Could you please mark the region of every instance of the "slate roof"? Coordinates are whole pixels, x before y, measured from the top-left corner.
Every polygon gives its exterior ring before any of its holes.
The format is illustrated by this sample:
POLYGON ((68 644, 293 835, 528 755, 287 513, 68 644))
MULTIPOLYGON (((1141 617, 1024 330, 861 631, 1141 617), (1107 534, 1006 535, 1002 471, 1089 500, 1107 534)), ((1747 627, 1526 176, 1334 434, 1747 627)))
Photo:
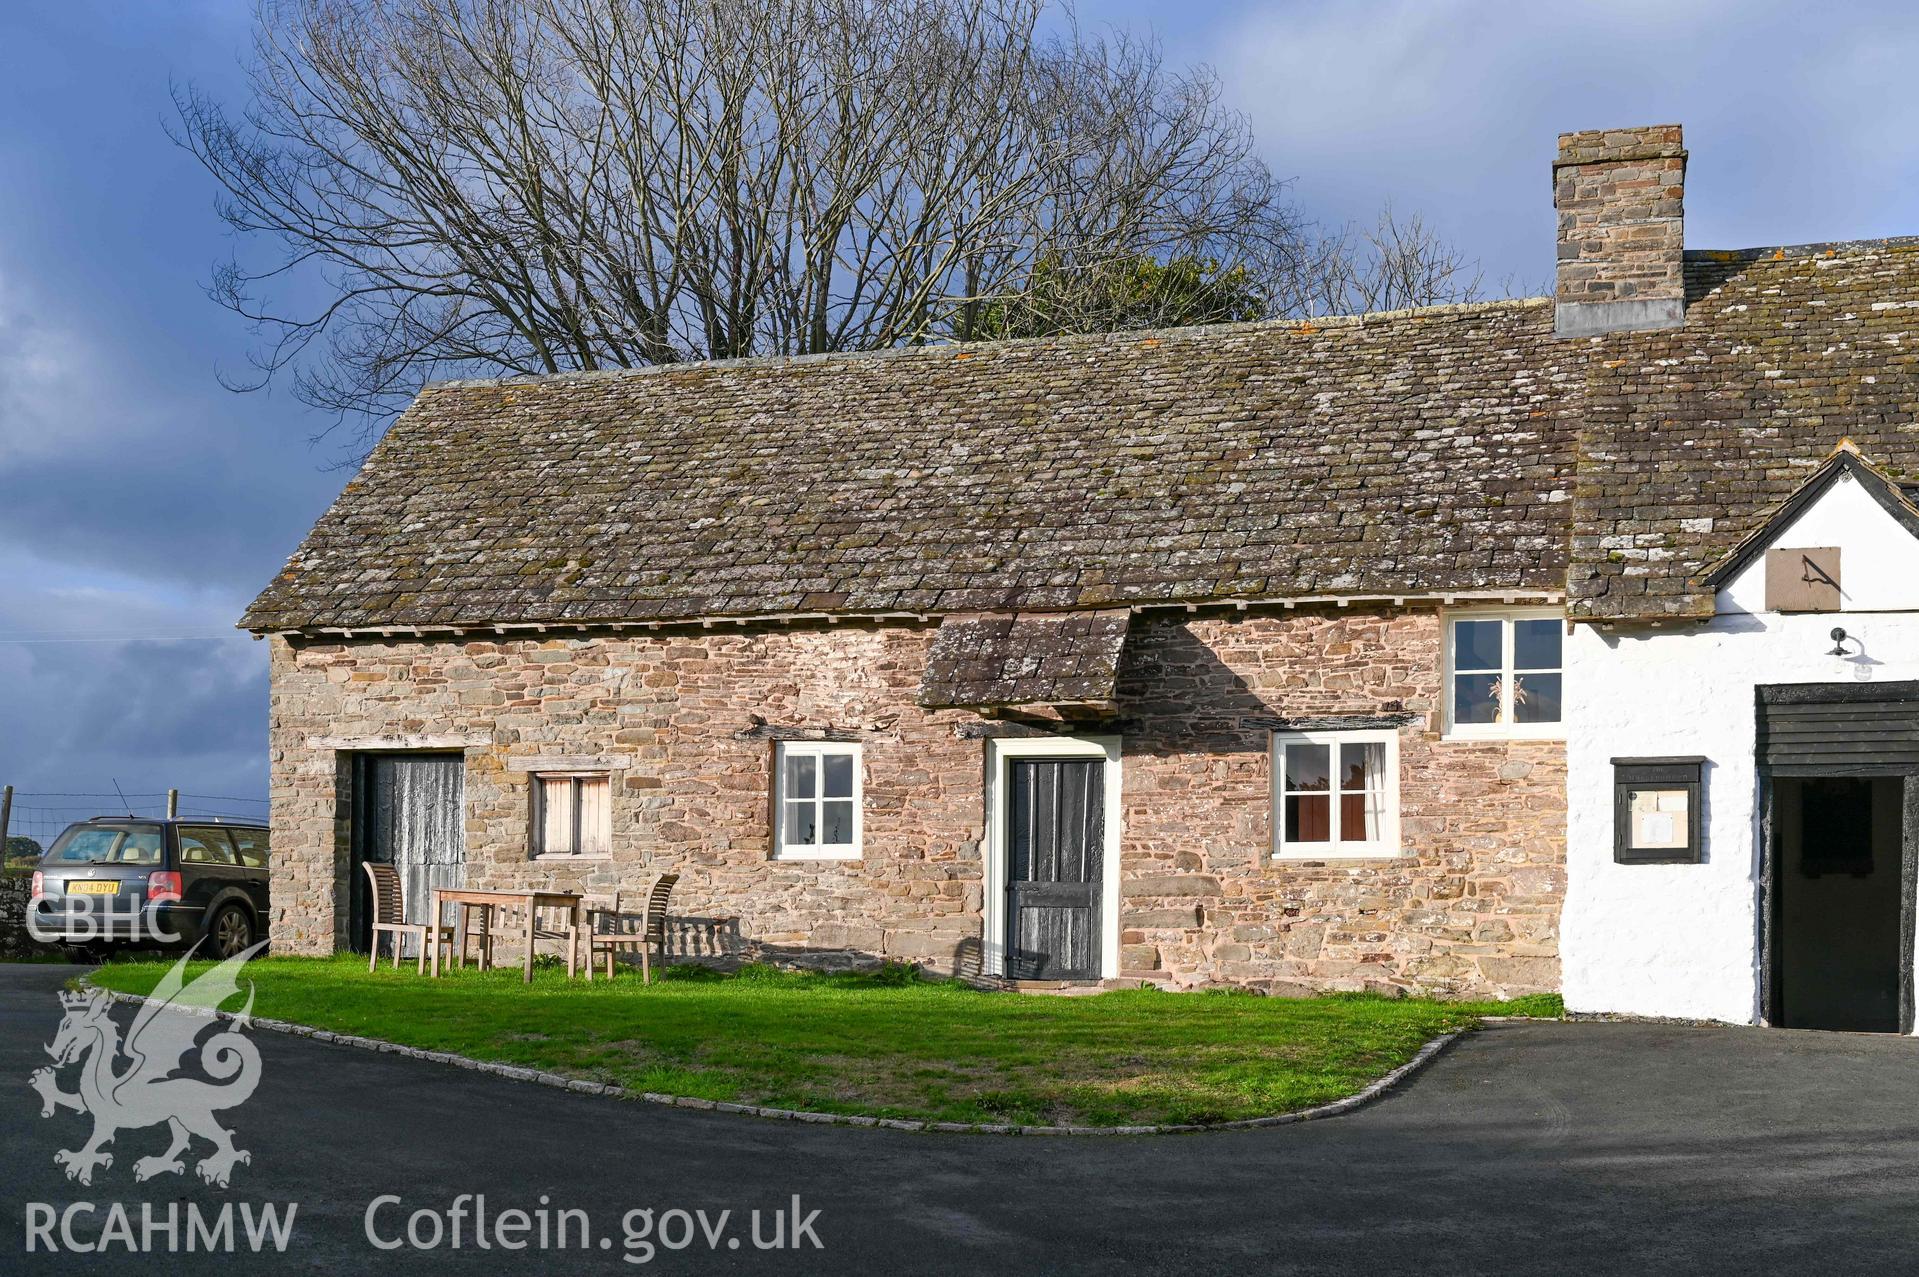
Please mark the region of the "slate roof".
POLYGON ((927 708, 1081 704, 1104 704, 1114 702, 1117 671, 1132 615, 1128 608, 1063 613, 955 615, 943 619, 931 649, 917 702, 927 708))
POLYGON ((253 630, 635 621, 791 615, 1057 610, 1156 602, 1490 589, 1558 591, 1565 573, 1573 441, 1557 403, 1582 374, 1559 371, 1549 303, 1526 300, 1305 323, 1268 323, 779 361, 755 361, 429 386, 404 415, 241 622, 253 630))
POLYGON ((1721 253, 1687 253, 1689 307, 1684 326, 1658 333, 1595 339, 1582 425, 1568 607, 1576 618, 1650 620, 1708 615, 1713 607, 1712 570, 1800 488, 1845 439, 1895 483, 1919 478, 1919 240, 1906 239, 1721 253))
POLYGON ((1048 612, 1165 603, 1565 590, 1571 614, 1587 620, 1662 620, 1709 614, 1713 568, 1782 505, 1846 437, 1895 484, 1919 481, 1919 239, 1687 255, 1687 319, 1668 331, 1557 341, 1549 302, 1537 299, 1299 323, 1270 323, 429 386, 241 621, 256 631, 636 622, 789 616, 1048 612))

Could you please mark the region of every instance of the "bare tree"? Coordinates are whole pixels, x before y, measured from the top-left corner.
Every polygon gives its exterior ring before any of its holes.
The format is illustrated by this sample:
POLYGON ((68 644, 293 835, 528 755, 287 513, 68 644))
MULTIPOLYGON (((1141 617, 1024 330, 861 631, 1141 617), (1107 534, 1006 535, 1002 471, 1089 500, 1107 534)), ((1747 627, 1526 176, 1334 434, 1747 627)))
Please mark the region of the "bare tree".
POLYGON ((1480 263, 1440 236, 1418 212, 1403 218, 1388 201, 1373 226, 1366 228, 1347 227, 1322 241, 1306 272, 1308 304, 1323 313, 1348 314, 1477 301, 1486 296, 1480 263))
POLYGON ((257 327, 256 386, 285 370, 301 399, 374 430, 430 377, 622 367, 695 358, 824 352, 981 335, 1044 276, 1056 331, 1106 322, 1099 304, 1075 311, 1063 280, 1088 279, 1087 297, 1109 294, 1115 263, 1193 261, 1262 299, 1268 313, 1300 309, 1315 293, 1310 236, 1208 72, 1170 73, 1153 44, 1123 36, 1088 38, 1068 20, 1046 35, 1047 0, 260 0, 248 103, 237 115, 190 85, 177 91, 177 137, 221 183, 221 216, 268 258, 219 267, 211 293, 257 327))

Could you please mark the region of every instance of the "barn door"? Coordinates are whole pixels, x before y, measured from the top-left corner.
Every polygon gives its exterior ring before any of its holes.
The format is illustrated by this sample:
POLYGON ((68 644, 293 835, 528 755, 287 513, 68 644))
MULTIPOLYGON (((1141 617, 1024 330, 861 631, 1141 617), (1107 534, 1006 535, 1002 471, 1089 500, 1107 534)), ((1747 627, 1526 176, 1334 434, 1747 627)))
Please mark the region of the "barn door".
POLYGON ((1007 975, 1016 979, 1071 980, 1100 978, 1100 897, 1105 837, 1104 759, 1015 758, 1009 761, 1007 904, 1007 975))
POLYGON ((356 950, 365 951, 370 943, 371 908, 366 877, 360 866, 366 862, 394 864, 404 887, 407 922, 426 923, 433 889, 464 884, 464 851, 463 754, 361 754, 355 760, 352 817, 352 933, 356 950))

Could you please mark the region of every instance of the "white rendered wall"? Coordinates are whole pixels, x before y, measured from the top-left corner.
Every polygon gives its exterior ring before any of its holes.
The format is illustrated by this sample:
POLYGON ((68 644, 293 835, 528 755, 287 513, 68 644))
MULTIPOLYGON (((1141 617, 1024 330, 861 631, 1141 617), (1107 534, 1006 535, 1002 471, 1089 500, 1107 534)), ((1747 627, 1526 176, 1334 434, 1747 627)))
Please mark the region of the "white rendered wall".
MULTIPOLYGON (((1919 546, 1908 531, 1849 475, 1842 475, 1816 502, 1780 531, 1770 544, 1776 548, 1840 547, 1841 610, 1846 611, 1919 611, 1919 546)), ((1765 609, 1764 554, 1755 557, 1718 595, 1718 612, 1761 613, 1765 609)))
POLYGON ((1780 548, 1840 546, 1845 615, 1763 613, 1763 560, 1722 590, 1715 619, 1681 629, 1627 632, 1577 625, 1566 647, 1569 812, 1568 885, 1562 924, 1563 987, 1568 1009, 1747 1022, 1760 1020, 1759 853, 1754 689, 1758 684, 1919 680, 1919 610, 1919 593, 1919 544, 1851 480, 1837 484, 1772 543, 1780 548), (1705 755, 1704 864, 1620 865, 1613 863, 1613 757, 1705 755), (1845 625, 1852 656, 1830 657, 1834 624, 1845 625))

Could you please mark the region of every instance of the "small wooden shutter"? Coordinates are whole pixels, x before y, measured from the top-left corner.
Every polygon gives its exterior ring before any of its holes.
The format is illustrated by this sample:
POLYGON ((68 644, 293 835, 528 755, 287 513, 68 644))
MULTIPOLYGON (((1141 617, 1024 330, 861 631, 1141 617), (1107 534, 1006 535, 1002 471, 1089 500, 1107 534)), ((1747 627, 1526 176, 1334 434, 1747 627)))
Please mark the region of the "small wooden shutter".
POLYGON ((574 808, 573 793, 573 781, 571 777, 545 777, 540 780, 541 787, 542 835, 540 848, 541 854, 570 854, 573 849, 574 808))
POLYGON ((610 844, 610 785, 608 776, 546 776, 540 778, 540 854, 559 855, 581 854, 602 855, 608 852, 610 844))
POLYGON ((578 810, 579 852, 586 855, 602 855, 608 851, 610 829, 609 796, 609 778, 602 776, 580 778, 578 782, 579 806, 578 810))
POLYGON ((1900 775, 1919 772, 1919 681, 1876 684, 1793 684, 1758 687, 1757 753, 1759 761, 1776 775, 1900 775))

